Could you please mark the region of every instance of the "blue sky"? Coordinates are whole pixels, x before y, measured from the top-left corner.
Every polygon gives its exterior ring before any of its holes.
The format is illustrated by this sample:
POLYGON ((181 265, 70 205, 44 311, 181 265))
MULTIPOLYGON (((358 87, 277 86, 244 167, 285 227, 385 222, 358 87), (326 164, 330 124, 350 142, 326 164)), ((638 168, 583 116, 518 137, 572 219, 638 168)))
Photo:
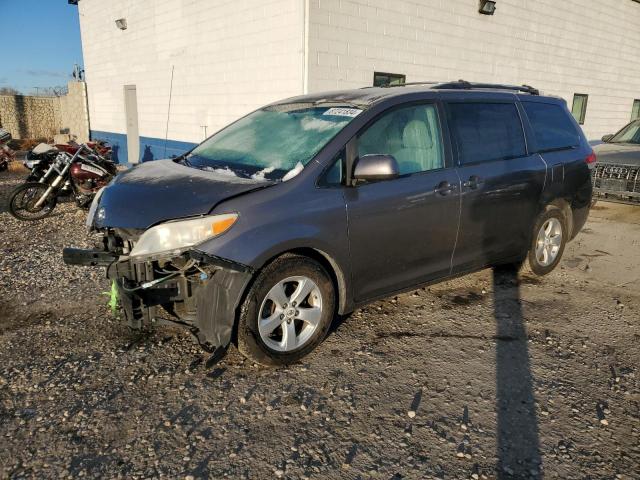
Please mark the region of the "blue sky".
POLYGON ((13 87, 25 94, 35 93, 35 87, 49 87, 65 85, 70 78, 75 63, 82 64, 82 54, 78 15, 78 7, 68 4, 67 0, 0 0, 0 87, 13 87))

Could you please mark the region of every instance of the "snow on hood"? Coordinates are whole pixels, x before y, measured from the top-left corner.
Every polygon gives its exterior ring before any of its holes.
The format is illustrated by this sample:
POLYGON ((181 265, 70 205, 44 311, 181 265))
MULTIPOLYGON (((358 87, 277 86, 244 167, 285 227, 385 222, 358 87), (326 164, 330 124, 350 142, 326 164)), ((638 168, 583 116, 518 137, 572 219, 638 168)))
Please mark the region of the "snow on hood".
POLYGON ((104 209, 101 220, 95 224, 97 228, 108 227, 145 229, 160 222, 174 219, 207 214, 219 203, 231 197, 275 184, 275 182, 261 181, 253 179, 246 179, 219 172, 209 172, 177 164, 170 160, 159 160, 142 164, 117 176, 104 190, 99 202, 98 209, 104 209))

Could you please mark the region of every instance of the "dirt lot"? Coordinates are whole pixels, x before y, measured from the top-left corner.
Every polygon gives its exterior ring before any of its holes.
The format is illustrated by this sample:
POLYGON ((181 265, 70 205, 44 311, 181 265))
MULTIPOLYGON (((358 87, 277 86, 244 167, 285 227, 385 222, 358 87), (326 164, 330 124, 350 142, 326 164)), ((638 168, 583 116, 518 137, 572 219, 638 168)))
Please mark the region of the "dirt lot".
MULTIPOLYGON (((131 333, 106 308, 108 284, 100 271, 65 267, 60 259, 62 246, 91 244, 83 228, 85 213, 63 204, 56 216, 39 223, 19 223, 0 209, 0 478, 106 477, 111 478, 512 478, 640 478, 640 207, 599 203, 582 233, 567 248, 560 268, 544 279, 485 271, 374 304, 341 321, 319 349, 300 365, 278 370, 253 366, 233 349, 221 363, 207 368, 207 357, 184 330, 164 326, 148 336, 131 333)), ((19 178, 3 172, 0 176, 0 203, 19 178)))

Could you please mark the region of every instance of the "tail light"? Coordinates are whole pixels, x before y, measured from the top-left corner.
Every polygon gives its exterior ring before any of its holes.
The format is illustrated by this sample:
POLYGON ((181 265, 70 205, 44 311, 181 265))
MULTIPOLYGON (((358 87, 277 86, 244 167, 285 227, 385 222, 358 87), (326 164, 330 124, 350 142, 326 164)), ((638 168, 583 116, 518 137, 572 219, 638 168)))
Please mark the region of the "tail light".
POLYGON ((596 163, 597 157, 596 159, 596 154, 592 151, 585 159, 585 161, 590 167, 594 165, 596 163))

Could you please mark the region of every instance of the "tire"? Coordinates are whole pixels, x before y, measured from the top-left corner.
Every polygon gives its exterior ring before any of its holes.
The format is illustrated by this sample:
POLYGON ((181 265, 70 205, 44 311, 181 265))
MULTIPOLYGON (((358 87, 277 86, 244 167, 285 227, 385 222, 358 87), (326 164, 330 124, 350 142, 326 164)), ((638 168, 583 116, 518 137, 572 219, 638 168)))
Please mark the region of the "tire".
POLYGON ((554 270, 560 261, 569 235, 567 227, 567 220, 562 210, 555 206, 548 206, 538 217, 533 228, 531 244, 528 254, 528 263, 530 268, 533 273, 539 276, 544 276, 554 270))
POLYGON ((43 204, 37 208, 34 205, 49 187, 49 185, 35 182, 29 182, 21 185, 12 191, 9 197, 8 204, 8 209, 10 214, 17 219, 29 221, 42 219, 50 215, 53 211, 57 203, 57 197, 56 192, 52 192, 43 204))
POLYGON ((252 361, 265 366, 282 366, 296 362, 308 354, 325 339, 335 315, 336 299, 334 283, 324 267, 313 259, 298 255, 286 254, 266 266, 257 276, 242 305, 238 323, 237 336, 237 343, 239 351, 252 361))

